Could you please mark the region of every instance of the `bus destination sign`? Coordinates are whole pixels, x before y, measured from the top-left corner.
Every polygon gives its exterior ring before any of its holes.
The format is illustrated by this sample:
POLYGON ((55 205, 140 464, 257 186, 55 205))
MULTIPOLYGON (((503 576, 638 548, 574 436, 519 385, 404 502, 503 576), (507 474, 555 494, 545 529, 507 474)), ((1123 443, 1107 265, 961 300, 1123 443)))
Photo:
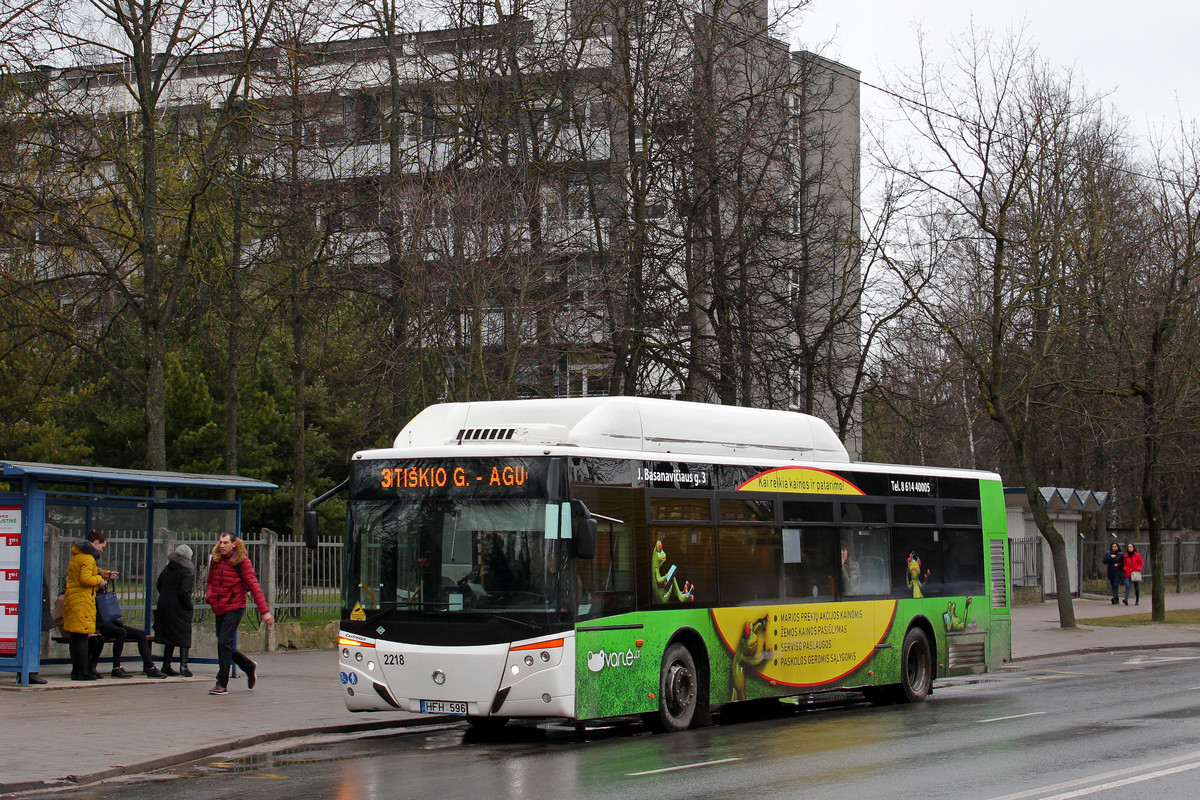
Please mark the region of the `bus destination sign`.
POLYGON ((379 467, 380 487, 385 489, 398 488, 408 489, 417 488, 444 488, 450 485, 460 488, 484 485, 491 487, 523 487, 530 478, 529 468, 522 464, 500 464, 484 462, 474 466, 470 471, 462 466, 451 467, 437 466, 379 467))
POLYGON ((547 497, 547 459, 513 458, 376 460, 354 462, 353 495, 360 498, 395 497, 399 495, 451 495, 547 497))

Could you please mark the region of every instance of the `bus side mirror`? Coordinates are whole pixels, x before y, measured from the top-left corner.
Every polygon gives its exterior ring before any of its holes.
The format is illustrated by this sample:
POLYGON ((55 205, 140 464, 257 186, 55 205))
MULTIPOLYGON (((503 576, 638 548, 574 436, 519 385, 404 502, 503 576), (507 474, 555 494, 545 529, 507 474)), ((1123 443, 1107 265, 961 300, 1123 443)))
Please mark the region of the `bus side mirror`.
POLYGON ((318 540, 319 520, 317 511, 314 509, 305 509, 303 516, 303 522, 302 527, 304 544, 309 551, 316 551, 318 548, 318 540))
POLYGON ((598 540, 598 523, 584 504, 578 501, 572 501, 572 533, 576 558, 589 560, 594 558, 596 553, 598 540))
POLYGON ((314 552, 318 550, 318 539, 319 521, 316 507, 345 489, 350 485, 348 477, 332 489, 306 504, 302 517, 302 532, 303 540, 307 549, 314 552))

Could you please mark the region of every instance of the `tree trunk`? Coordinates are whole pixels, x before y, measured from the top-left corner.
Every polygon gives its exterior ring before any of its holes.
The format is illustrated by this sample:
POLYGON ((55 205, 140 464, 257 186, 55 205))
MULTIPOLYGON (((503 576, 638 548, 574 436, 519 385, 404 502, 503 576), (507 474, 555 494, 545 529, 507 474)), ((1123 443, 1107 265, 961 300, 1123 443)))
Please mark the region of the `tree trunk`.
POLYGON ((226 474, 238 475, 239 463, 238 432, 240 410, 240 382, 239 365, 241 349, 241 324, 242 302, 241 292, 242 226, 242 206, 240 197, 232 201, 232 222, 230 262, 229 316, 227 322, 227 338, 225 418, 225 448, 224 459, 226 474))

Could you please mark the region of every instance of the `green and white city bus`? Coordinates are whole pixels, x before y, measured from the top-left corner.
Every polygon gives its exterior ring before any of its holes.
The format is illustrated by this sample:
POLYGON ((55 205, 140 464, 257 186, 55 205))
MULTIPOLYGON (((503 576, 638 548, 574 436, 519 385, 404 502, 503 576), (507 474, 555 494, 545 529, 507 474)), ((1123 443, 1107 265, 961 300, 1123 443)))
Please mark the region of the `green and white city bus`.
POLYGON ((876 702, 923 700, 938 677, 984 672, 1009 659, 1011 631, 1003 492, 997 473, 851 462, 832 429, 814 417, 796 413, 638 398, 615 397, 439 404, 418 414, 390 448, 355 453, 349 478, 339 667, 345 702, 351 711, 402 711, 463 715, 479 726, 528 716, 584 721, 637 714, 662 731, 708 724, 713 709, 729 702, 857 689, 876 702))

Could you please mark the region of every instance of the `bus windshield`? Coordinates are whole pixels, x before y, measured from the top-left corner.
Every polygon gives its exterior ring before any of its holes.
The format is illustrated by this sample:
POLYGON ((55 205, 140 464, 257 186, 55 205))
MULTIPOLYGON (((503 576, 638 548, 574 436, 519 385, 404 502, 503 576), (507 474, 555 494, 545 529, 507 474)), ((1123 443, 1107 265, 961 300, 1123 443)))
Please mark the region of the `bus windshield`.
POLYGON ((410 608, 416 610, 546 611, 558 608, 555 544, 545 540, 545 502, 528 500, 467 502, 442 499, 428 499, 414 503, 399 501, 362 501, 351 509, 353 535, 359 543, 359 597, 347 597, 347 608, 358 602, 365 611, 374 608, 410 608))
POLYGON ((491 465, 478 469, 474 464, 449 469, 444 486, 438 486, 440 471, 434 468, 430 485, 405 486, 404 480, 415 477, 420 484, 419 468, 400 463, 393 467, 373 465, 360 472, 357 490, 351 490, 344 604, 347 611, 400 610, 507 614, 552 612, 564 607, 560 600, 560 579, 565 554, 555 529, 547 536, 547 519, 554 527, 559 506, 545 500, 544 471, 508 463, 509 475, 530 476, 525 487, 454 485, 455 474, 489 476, 491 465), (382 472, 391 486, 382 486, 377 478, 382 472))

